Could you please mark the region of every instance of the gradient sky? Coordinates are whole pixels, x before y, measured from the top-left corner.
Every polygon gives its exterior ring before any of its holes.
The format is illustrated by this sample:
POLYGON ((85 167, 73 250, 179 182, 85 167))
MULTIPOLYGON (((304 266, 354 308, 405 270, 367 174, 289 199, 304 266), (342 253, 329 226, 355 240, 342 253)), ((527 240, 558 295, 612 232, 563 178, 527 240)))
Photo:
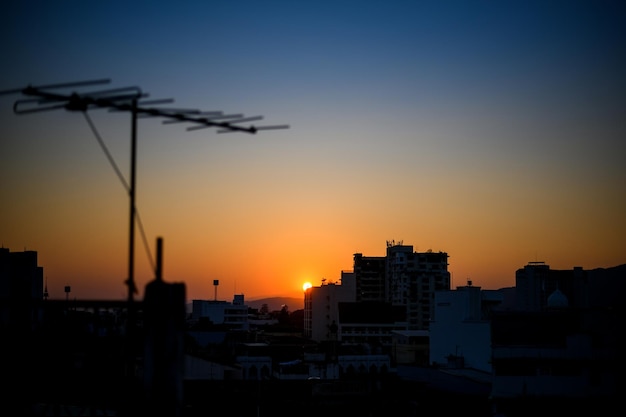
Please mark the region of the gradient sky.
MULTIPOLYGON (((164 125, 161 118, 138 120, 137 207, 148 242, 148 251, 137 228, 134 274, 141 298, 145 284, 155 277, 152 266, 157 238, 162 236, 164 280, 186 283, 188 300, 214 298, 213 279, 219 279, 218 298, 227 300, 242 292, 247 299, 276 295, 302 296, 302 282, 338 281, 342 270, 352 270, 353 253, 383 257, 387 240, 401 241, 419 251, 447 251, 453 288, 470 280, 488 290, 514 285, 515 271, 531 261, 544 261, 554 269, 611 267, 626 263, 626 6, 618 1, 239 1, 105 1, 5 1, 0 16, 1 90, 54 83, 110 78, 111 84, 91 89, 138 86, 152 98, 174 98, 173 106, 265 116, 259 125, 289 124, 290 129, 219 135, 212 128, 187 132, 184 125, 164 125)), ((20 116, 13 113, 13 101, 27 97, 0 95, 0 245, 13 251, 36 250, 52 298, 64 298, 63 286, 70 285, 75 298, 120 299, 127 297, 129 196, 82 114, 60 110, 20 116)), ((130 176, 130 114, 100 110, 88 112, 126 181, 130 176)))

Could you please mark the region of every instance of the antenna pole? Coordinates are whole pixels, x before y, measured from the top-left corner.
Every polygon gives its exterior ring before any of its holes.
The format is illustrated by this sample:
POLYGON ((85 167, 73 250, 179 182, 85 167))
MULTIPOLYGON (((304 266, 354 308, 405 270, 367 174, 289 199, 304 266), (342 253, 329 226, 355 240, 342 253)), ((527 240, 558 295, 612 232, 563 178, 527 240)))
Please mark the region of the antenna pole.
MULTIPOLYGON (((136 308, 133 298, 137 291, 134 275, 136 196, 137 117, 161 117, 168 119, 163 122, 187 122, 192 124, 187 130, 209 127, 218 127, 217 133, 234 132, 242 132, 256 134, 258 130, 281 129, 289 128, 289 125, 258 126, 244 126, 236 124, 262 119, 262 116, 246 117, 242 115, 224 115, 220 112, 203 112, 191 109, 168 109, 153 107, 143 107, 147 104, 160 104, 171 100, 153 100, 140 102, 139 99, 147 97, 138 87, 128 87, 82 93, 65 94, 49 91, 56 89, 86 86, 109 83, 108 79, 48 85, 35 87, 30 85, 24 88, 0 91, 0 96, 8 94, 21 94, 32 98, 14 101, 13 110, 15 114, 23 114, 60 109, 85 112, 93 108, 107 108, 111 111, 127 111, 131 113, 131 157, 129 195, 130 199, 129 218, 128 276, 125 283, 128 287, 128 317, 126 333, 127 351, 126 375, 128 382, 129 405, 132 409, 136 402, 133 381, 136 375, 134 368, 135 363, 137 331, 136 326, 136 308)), ((162 275, 160 258, 156 279, 161 280, 162 275)), ((66 302, 69 301, 70 286, 65 286, 66 302)), ((216 301, 217 299, 217 286, 220 281, 214 280, 216 301)), ((159 253, 161 249, 160 239, 158 245, 159 253)))
POLYGON ((135 223, 136 173, 137 124, 137 99, 132 99, 131 122, 131 163, 130 172, 131 176, 130 181, 129 195, 130 199, 129 228, 129 249, 128 272, 128 279, 127 283, 128 287, 128 302, 133 303, 134 294, 136 290, 134 280, 134 241, 135 223))
POLYGON ((163 262, 162 258, 163 246, 163 241, 162 237, 158 237, 157 240, 157 248, 156 261, 157 259, 156 268, 156 278, 155 276, 156 281, 163 281, 163 268, 162 266, 163 262))
POLYGON ((136 286, 134 280, 134 273, 135 207, 136 161, 137 121, 137 100, 133 98, 131 106, 131 157, 129 194, 130 198, 129 229, 129 241, 128 278, 126 282, 128 289, 128 312, 127 335, 126 341, 127 345, 126 362, 126 376, 131 382, 135 375, 134 365, 136 352, 135 342, 136 330, 136 315, 134 301, 134 294, 136 291, 136 286))

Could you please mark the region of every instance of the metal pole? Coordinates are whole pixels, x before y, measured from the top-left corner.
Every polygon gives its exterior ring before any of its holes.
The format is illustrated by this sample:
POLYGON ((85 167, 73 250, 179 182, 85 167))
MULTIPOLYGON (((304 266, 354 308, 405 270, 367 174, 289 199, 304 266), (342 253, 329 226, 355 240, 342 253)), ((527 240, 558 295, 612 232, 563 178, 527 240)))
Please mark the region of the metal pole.
POLYGON ((137 101, 133 99, 132 104, 131 113, 132 117, 131 122, 131 174, 129 190, 130 202, 130 215, 128 273, 128 278, 126 282, 128 286, 128 296, 126 336, 126 367, 125 371, 127 380, 126 399, 126 406, 130 410, 134 410, 136 404, 136 398, 137 394, 135 386, 135 366, 136 348, 135 341, 136 333, 135 324, 136 322, 134 300, 135 287, 134 276, 134 242, 135 220, 135 194, 136 172, 137 112, 137 101))
POLYGON ((163 241, 162 237, 158 237, 157 240, 157 246, 156 261, 157 259, 156 268, 156 275, 155 280, 158 281, 163 281, 162 272, 162 263, 163 241))
POLYGON ((136 174, 137 122, 137 100, 133 98, 132 105, 132 109, 131 113, 132 117, 131 126, 131 171, 130 188, 129 192, 130 196, 130 218, 129 241, 128 277, 128 302, 132 304, 135 290, 134 275, 134 246, 135 218, 135 196, 136 174))

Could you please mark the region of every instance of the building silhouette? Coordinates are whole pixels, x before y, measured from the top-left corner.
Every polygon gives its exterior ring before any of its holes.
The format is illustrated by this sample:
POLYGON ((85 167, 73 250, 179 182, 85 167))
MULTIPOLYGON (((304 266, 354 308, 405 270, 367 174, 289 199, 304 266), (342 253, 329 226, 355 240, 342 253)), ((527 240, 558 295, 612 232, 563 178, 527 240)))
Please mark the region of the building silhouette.
POLYGON ((530 263, 516 272, 516 309, 494 311, 491 318, 491 348, 493 372, 491 397, 496 408, 507 415, 524 415, 537 409, 549 412, 606 414, 616 407, 623 388, 623 357, 626 326, 626 317, 622 299, 626 285, 626 265, 588 270, 578 267, 568 270, 553 270, 543 263, 530 263))
POLYGON ((3 329, 23 330, 36 327, 41 317, 40 303, 44 298, 43 268, 38 265, 37 251, 12 252, 7 248, 0 248, 0 322, 3 329))
POLYGON ((387 249, 385 275, 386 300, 395 306, 403 306, 406 310, 406 321, 408 325, 408 330, 427 330, 434 311, 434 299, 435 291, 450 290, 450 274, 448 270, 448 254, 444 252, 433 252, 429 250, 425 252, 413 252, 413 246, 392 242, 387 242, 387 249))
POLYGON ((356 292, 356 302, 369 301, 376 301, 378 302, 387 301, 386 280, 385 268, 386 268, 386 256, 365 256, 361 253, 355 253, 353 257, 353 271, 355 276, 356 292))
POLYGON ((504 293, 499 290, 484 290, 479 286, 474 286, 471 281, 465 286, 458 286, 454 291, 436 291, 435 296, 435 313, 429 329, 429 361, 431 366, 454 368, 468 368, 488 373, 492 373, 491 358, 491 316, 493 311, 500 308, 504 300, 504 293))
POLYGON ((434 298, 436 291, 450 290, 450 274, 447 269, 448 254, 444 252, 414 252, 412 245, 403 245, 402 242, 388 241, 385 256, 365 256, 361 253, 355 253, 353 257, 353 272, 342 271, 341 283, 327 283, 323 280, 322 285, 309 288, 305 293, 305 336, 317 341, 335 339, 342 342, 359 343, 372 342, 389 348, 392 344, 392 333, 398 331, 410 331, 427 330, 434 312, 434 298), (337 334, 330 332, 333 322, 337 329, 337 334), (373 319, 368 324, 367 318, 373 319))
POLYGON ((63 415, 58 406, 72 404, 95 415, 115 410, 116 415, 137 415, 145 411, 169 410, 169 414, 206 415, 217 405, 231 404, 235 412, 246 416, 262 410, 273 415, 289 415, 290 407, 302 407, 303 415, 317 415, 331 410, 368 415, 411 415, 437 404, 443 414, 471 410, 479 415, 518 416, 541 413, 607 414, 618 405, 622 384, 626 315, 622 300, 626 287, 626 264, 610 268, 553 270, 544 262, 532 262, 515 271, 516 287, 486 290, 472 283, 450 290, 446 253, 414 252, 411 246, 388 242, 386 257, 354 256, 354 271, 341 271, 341 279, 308 289, 304 294, 304 310, 286 320, 277 311, 273 318, 247 307, 243 295, 235 295, 232 302, 194 300, 191 310, 185 311, 185 284, 167 284, 158 279, 147 285, 144 300, 135 302, 137 328, 129 334, 127 301, 103 300, 51 300, 44 296, 43 268, 37 265, 37 252, 0 250, 0 317, 4 339, 1 354, 5 380, 12 381, 5 392, 6 411, 12 415, 63 415), (292 326, 291 318, 298 317, 301 327, 292 326), (135 368, 129 376, 127 366, 129 359, 135 368), (27 403, 17 400, 28 392, 27 403))
POLYGON ((327 340, 341 340, 338 336, 339 308, 339 303, 351 303, 355 302, 356 294, 356 274, 348 271, 341 271, 341 281, 338 283, 324 281, 321 286, 312 287, 305 291, 304 298, 304 336, 319 342, 327 340))
POLYGON ((192 307, 191 318, 192 322, 197 322, 203 320, 208 320, 213 324, 224 325, 231 330, 238 330, 243 331, 249 329, 248 314, 248 307, 245 303, 245 299, 243 294, 235 294, 232 302, 220 300, 204 300, 198 299, 192 300, 192 307))

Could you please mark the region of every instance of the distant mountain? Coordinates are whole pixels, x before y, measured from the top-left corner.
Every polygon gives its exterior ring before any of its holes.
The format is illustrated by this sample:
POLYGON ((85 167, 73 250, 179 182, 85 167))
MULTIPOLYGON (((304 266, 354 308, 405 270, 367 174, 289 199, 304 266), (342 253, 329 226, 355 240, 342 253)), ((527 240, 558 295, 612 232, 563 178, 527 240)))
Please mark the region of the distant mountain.
POLYGON ((281 310, 283 305, 287 305, 289 312, 300 310, 304 308, 304 297, 300 298, 286 297, 272 297, 268 298, 263 298, 251 300, 245 300, 245 304, 252 308, 260 309, 263 304, 267 304, 270 311, 277 311, 281 310))

